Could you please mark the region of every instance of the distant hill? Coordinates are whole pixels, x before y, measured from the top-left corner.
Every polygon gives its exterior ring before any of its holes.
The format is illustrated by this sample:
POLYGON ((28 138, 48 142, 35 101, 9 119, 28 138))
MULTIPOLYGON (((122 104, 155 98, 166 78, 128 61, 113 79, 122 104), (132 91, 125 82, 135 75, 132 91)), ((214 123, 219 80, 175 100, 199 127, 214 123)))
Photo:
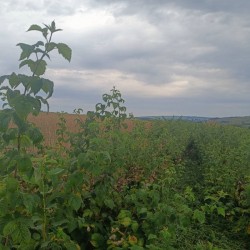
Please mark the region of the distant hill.
POLYGON ((212 118, 211 121, 225 125, 231 125, 241 127, 250 128, 250 116, 246 116, 242 117, 230 117, 216 118, 212 118))
POLYGON ((141 117, 137 117, 137 119, 144 120, 179 120, 195 122, 215 122, 224 125, 231 125, 235 126, 242 127, 250 128, 250 116, 238 117, 224 117, 220 118, 216 117, 217 118, 209 117, 189 116, 145 116, 141 117))
POLYGON ((181 120, 185 121, 200 122, 205 122, 210 120, 213 118, 207 117, 190 116, 145 116, 141 117, 137 117, 137 119, 144 120, 181 120))

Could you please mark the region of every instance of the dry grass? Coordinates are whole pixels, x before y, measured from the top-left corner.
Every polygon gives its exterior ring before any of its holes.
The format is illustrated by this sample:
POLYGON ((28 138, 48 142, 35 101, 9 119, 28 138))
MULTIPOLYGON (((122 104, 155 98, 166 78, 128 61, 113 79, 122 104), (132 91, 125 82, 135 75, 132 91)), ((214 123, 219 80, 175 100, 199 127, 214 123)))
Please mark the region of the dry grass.
MULTIPOLYGON (((54 146, 56 142, 57 138, 56 132, 59 127, 58 124, 60 120, 60 115, 62 115, 61 113, 57 113, 49 112, 50 113, 45 112, 41 112, 38 116, 29 116, 29 121, 39 128, 44 136, 45 140, 45 145, 52 146, 54 146)), ((67 128, 72 132, 76 132, 77 128, 75 120, 78 116, 79 115, 63 113, 63 117, 65 118, 67 128)), ((81 119, 86 119, 86 115, 80 115, 81 119)))
MULTIPOLYGON (((62 114, 66 121, 66 125, 69 131, 72 132, 77 132, 78 128, 76 121, 75 122, 76 118, 79 118, 84 121, 86 119, 86 115, 67 114, 67 113, 42 112, 37 116, 29 116, 28 120, 31 122, 40 129, 45 139, 45 145, 54 147, 57 140, 57 136, 56 132, 59 127, 58 124, 60 121, 60 117, 62 114)), ((133 129, 135 123, 131 120, 127 120, 126 123, 128 128, 126 129, 131 130, 133 129)))

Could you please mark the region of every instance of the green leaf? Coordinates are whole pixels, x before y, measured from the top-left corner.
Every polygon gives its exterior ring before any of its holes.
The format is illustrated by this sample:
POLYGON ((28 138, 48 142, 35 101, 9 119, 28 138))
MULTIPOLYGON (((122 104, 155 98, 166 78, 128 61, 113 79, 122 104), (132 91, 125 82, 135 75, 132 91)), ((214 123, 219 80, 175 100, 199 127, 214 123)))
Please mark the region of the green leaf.
POLYGON ((36 145, 42 141, 43 139, 43 135, 39 129, 35 127, 31 127, 27 132, 27 133, 29 137, 32 141, 34 145, 36 145))
POLYGON ((201 224, 205 223, 205 213, 204 212, 197 209, 194 211, 193 218, 194 219, 201 223, 201 224))
POLYGON ((136 221, 133 221, 131 225, 131 228, 134 233, 136 233, 138 231, 139 225, 136 221))
POLYGON ((120 220, 119 221, 123 226, 127 227, 131 225, 132 221, 130 217, 126 217, 124 218, 123 218, 120 220))
POLYGON ((34 93, 35 96, 42 88, 43 86, 43 81, 42 79, 37 77, 33 77, 33 78, 30 85, 31 93, 34 93))
POLYGON ((21 119, 26 120, 28 114, 32 112, 32 104, 28 102, 27 101, 27 97, 22 95, 17 97, 11 100, 12 104, 12 107, 14 107, 16 111, 17 114, 21 119))
POLYGON ((217 207, 218 216, 219 215, 223 215, 221 216, 225 217, 225 209, 222 207, 217 207))
POLYGON ((146 214, 148 210, 146 209, 148 208, 143 207, 139 210, 139 214, 146 214))
POLYGON ((31 240, 31 234, 26 223, 25 224, 23 219, 22 221, 21 219, 19 220, 15 220, 11 221, 4 226, 3 232, 4 236, 11 236, 11 237, 15 243, 19 243, 28 242, 31 240))
POLYGON ((115 206, 115 204, 113 200, 111 199, 106 199, 105 198, 104 203, 108 208, 113 209, 115 206))
POLYGON ((90 241, 92 245, 96 248, 103 247, 104 243, 105 243, 105 239, 104 238, 101 234, 97 233, 93 233, 95 234, 92 234, 91 239, 91 241, 90 241))
POLYGON ((12 88, 14 88, 18 86, 20 82, 20 80, 18 76, 14 73, 12 73, 9 77, 9 82, 12 88))
POLYGON ((19 60, 22 60, 26 58, 29 58, 32 53, 34 49, 34 46, 27 44, 22 43, 18 43, 17 46, 21 46, 20 47, 22 50, 22 52, 20 56, 19 60))
POLYGON ((41 239, 41 235, 38 233, 33 233, 32 236, 33 239, 37 241, 39 241, 41 239))
MULTIPOLYGON (((137 245, 134 245, 129 248, 131 250, 142 250, 146 249, 142 247, 137 245)), ((157 247, 156 249, 158 249, 157 247)))
POLYGON ((47 64, 45 60, 36 60, 38 61, 29 60, 28 65, 33 74, 37 75, 38 76, 42 75, 44 74, 46 70, 46 66, 47 64))
POLYGON ((32 146, 32 142, 28 136, 26 135, 21 135, 20 138, 21 144, 23 147, 27 147, 32 146))
POLYGON ((11 221, 7 223, 4 227, 3 231, 3 235, 6 236, 10 235, 16 230, 17 226, 16 221, 11 221))
POLYGON ((31 238, 31 234, 28 228, 25 224, 19 223, 18 222, 18 227, 13 231, 11 237, 13 238, 14 242, 20 243, 25 242, 29 242, 31 238))
POLYGON ((42 33, 45 39, 47 39, 48 33, 48 28, 43 28, 42 31, 42 33))
POLYGON ((69 203, 72 208, 76 211, 80 209, 78 208, 80 208, 82 203, 82 199, 80 195, 73 194, 69 199, 69 203))
POLYGON ((0 111, 0 131, 4 132, 5 131, 8 129, 11 119, 11 114, 10 112, 6 112, 2 111, 1 113, 0 111))
POLYGON ((81 247, 77 244, 73 242, 68 242, 64 243, 64 245, 65 249, 70 250, 79 250, 80 248, 81 247))
POLYGON ((44 46, 44 42, 43 41, 39 41, 33 45, 35 47, 44 46))
POLYGON ((62 225, 65 224, 66 224, 70 221, 67 219, 63 219, 59 221, 56 221, 52 223, 53 227, 57 227, 62 225))
POLYGON ((149 240, 157 239, 158 237, 157 236, 153 234, 149 234, 148 239, 149 240))
POLYGON ((19 65, 19 69, 24 66, 27 65, 29 66, 29 63, 32 63, 30 59, 26 59, 28 60, 23 60, 19 65))
POLYGON ((23 203, 25 206, 27 210, 27 211, 31 213, 32 212, 34 207, 38 206, 40 204, 40 200, 39 196, 33 194, 23 193, 22 195, 23 203))
POLYGON ((0 199, 0 217, 3 217, 9 212, 8 205, 4 199, 0 199))
POLYGON ((6 190, 10 192, 15 192, 17 190, 19 186, 19 182, 13 177, 9 177, 5 179, 6 186, 6 190))
POLYGON ((46 99, 50 98, 52 96, 54 88, 54 84, 53 81, 51 81, 47 79, 42 78, 43 86, 42 84, 42 89, 47 95, 46 99))
MULTIPOLYGON (((49 112, 49 105, 46 99, 45 99, 40 96, 36 96, 35 98, 41 103, 42 103, 47 106, 47 112, 49 112)), ((48 100, 48 97, 47 98, 48 100)))
POLYGON ((57 45, 58 53, 62 55, 64 58, 70 62, 72 54, 72 52, 71 48, 67 45, 63 43, 58 43, 57 45))
POLYGON ((46 51, 49 52, 53 50, 53 49, 57 47, 57 44, 53 42, 49 42, 51 43, 46 43, 45 46, 46 51))
POLYGON ((32 168, 32 162, 29 156, 22 156, 24 157, 20 157, 17 162, 18 170, 22 172, 27 172, 31 170, 32 168))
POLYGON ((27 32, 30 31, 38 31, 43 32, 43 29, 38 25, 35 24, 31 25, 29 29, 28 28, 27 32))
POLYGON ((60 168, 54 168, 48 172, 49 177, 50 176, 54 175, 58 175, 64 171, 64 169, 60 168))

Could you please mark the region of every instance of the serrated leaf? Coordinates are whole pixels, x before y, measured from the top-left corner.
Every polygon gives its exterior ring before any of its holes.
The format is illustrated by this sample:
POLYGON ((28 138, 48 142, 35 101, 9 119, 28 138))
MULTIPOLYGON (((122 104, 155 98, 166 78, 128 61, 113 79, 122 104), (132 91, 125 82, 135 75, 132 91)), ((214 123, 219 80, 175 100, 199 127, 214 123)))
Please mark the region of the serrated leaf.
POLYGON ((45 46, 46 51, 49 52, 53 50, 53 49, 57 47, 57 44, 53 42, 49 42, 51 43, 46 43, 45 46))
POLYGON ((6 190, 10 192, 15 192, 17 190, 19 186, 19 182, 13 177, 9 177, 5 179, 6 186, 6 190))
MULTIPOLYGON (((47 112, 49 112, 49 105, 46 99, 45 99, 40 96, 36 96, 35 98, 42 103, 47 106, 47 112)), ((48 97, 47 98, 48 100, 48 97)))
POLYGON ((26 172, 30 171, 30 170, 32 167, 32 162, 29 156, 22 156, 24 157, 20 157, 17 162, 18 168, 18 170, 22 172, 26 172))
POLYGON ((81 249, 79 245, 73 242, 66 242, 65 244, 64 242, 64 247, 68 250, 80 250, 81 249))
POLYGON ((19 69, 24 66, 26 65, 30 65, 29 64, 31 60, 29 59, 22 61, 19 65, 19 69))
POLYGON ((73 194, 69 199, 69 203, 72 208, 76 211, 80 208, 82 203, 82 199, 80 195, 73 194))
POLYGON ((30 83, 31 94, 32 93, 35 95, 42 89, 43 85, 43 81, 42 79, 37 77, 33 77, 33 79, 30 83))
POLYGON ((41 239, 41 235, 38 233, 33 233, 32 236, 33 239, 37 241, 39 241, 41 239))
POLYGON ((148 239, 148 240, 157 239, 158 237, 157 236, 153 234, 149 234, 148 239))
POLYGON ((16 112, 16 113, 21 119, 26 120, 28 114, 32 112, 32 107, 31 103, 27 102, 26 97, 24 96, 20 96, 13 99, 12 100, 12 106, 15 108, 16 112))
POLYGON ((47 99, 51 97, 53 93, 54 89, 54 82, 47 79, 42 78, 42 83, 43 81, 42 87, 41 89, 47 94, 48 94, 46 98, 47 99))
POLYGON ((64 58, 70 62, 72 54, 72 52, 71 48, 67 45, 63 43, 58 43, 57 45, 58 53, 62 55, 64 58))
POLYGON ((111 199, 106 199, 105 198, 104 203, 108 208, 113 209, 115 206, 115 204, 113 200, 111 199))
POLYGON ((219 215, 223 215, 221 216, 225 217, 225 209, 222 207, 217 207, 218 216, 219 215))
POLYGON ((135 221, 133 222, 132 223, 131 228, 134 233, 136 233, 139 227, 139 224, 135 221))
POLYGON ((44 46, 44 42, 43 41, 39 41, 33 45, 35 47, 44 46))
POLYGON ((29 29, 28 28, 27 32, 30 31, 38 31, 42 32, 44 30, 38 25, 35 24, 31 25, 29 29))
POLYGON ((122 224, 122 225, 126 227, 130 226, 132 221, 130 217, 126 217, 118 221, 122 224))
POLYGON ((29 67, 32 72, 33 73, 38 76, 43 75, 45 73, 47 64, 45 60, 40 60, 34 61, 30 60, 28 64, 29 67))
POLYGON ((3 235, 6 236, 10 235, 16 230, 17 226, 16 222, 15 221, 11 221, 9 222, 4 226, 3 231, 3 235))
POLYGON ((25 224, 21 223, 18 223, 18 227, 12 232, 11 236, 14 242, 18 243, 29 242, 31 238, 31 234, 28 228, 25 224))
POLYGON ((44 38, 47 38, 48 32, 48 28, 43 28, 42 31, 42 35, 43 33, 44 38))
POLYGON ((27 133, 29 137, 32 141, 34 145, 35 145, 39 143, 43 140, 43 135, 39 129, 40 128, 32 127, 27 131, 27 133))
POLYGON ((21 135, 20 140, 22 146, 24 147, 28 147, 32 145, 32 141, 30 139, 27 135, 21 135))
POLYGON ((93 235, 92 233, 91 240, 92 241, 90 241, 92 245, 96 248, 102 247, 103 246, 105 241, 104 237, 100 234, 98 233, 94 233, 93 235))
POLYGON ((34 207, 35 207, 40 203, 40 199, 39 196, 33 194, 23 193, 22 195, 23 203, 25 206, 28 212, 29 210, 30 214, 32 212, 34 207))
POLYGON ((194 211, 193 218, 194 219, 198 221, 203 224, 204 222, 205 224, 205 213, 204 212, 197 209, 194 211))
POLYGON ((18 86, 20 82, 20 80, 18 76, 14 73, 12 73, 9 77, 9 82, 12 88, 14 88, 18 86))
POLYGON ((34 46, 28 44, 22 43, 18 43, 17 46, 21 46, 20 47, 22 50, 22 52, 20 56, 19 60, 22 60, 26 58, 29 58, 32 53, 34 49, 34 46))

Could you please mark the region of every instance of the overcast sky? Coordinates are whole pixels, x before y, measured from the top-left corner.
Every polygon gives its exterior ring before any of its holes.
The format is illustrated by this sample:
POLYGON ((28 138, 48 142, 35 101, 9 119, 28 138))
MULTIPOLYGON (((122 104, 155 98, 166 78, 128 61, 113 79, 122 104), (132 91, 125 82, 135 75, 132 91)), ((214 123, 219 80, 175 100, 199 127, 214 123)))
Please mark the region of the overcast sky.
POLYGON ((250 115, 250 0, 244 0, 103 0, 0 0, 0 31, 1 35, 0 44, 0 75, 18 72, 18 62, 20 49, 15 45, 19 42, 32 43, 42 39, 38 32, 25 32, 31 24, 37 24, 50 23, 55 20, 57 27, 64 30, 55 34, 55 42, 63 42, 68 44, 73 51, 71 64, 59 56, 53 54, 52 61, 48 63, 48 69, 45 77, 55 82, 55 89, 53 97, 49 101, 52 111, 62 111, 71 112, 76 108, 83 108, 84 112, 88 110, 93 110, 96 103, 101 101, 101 95, 108 92, 114 85, 120 90, 126 102, 128 112, 132 112, 135 116, 154 115, 236 116, 250 115))

